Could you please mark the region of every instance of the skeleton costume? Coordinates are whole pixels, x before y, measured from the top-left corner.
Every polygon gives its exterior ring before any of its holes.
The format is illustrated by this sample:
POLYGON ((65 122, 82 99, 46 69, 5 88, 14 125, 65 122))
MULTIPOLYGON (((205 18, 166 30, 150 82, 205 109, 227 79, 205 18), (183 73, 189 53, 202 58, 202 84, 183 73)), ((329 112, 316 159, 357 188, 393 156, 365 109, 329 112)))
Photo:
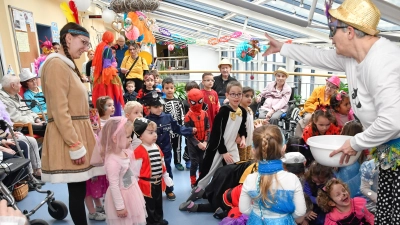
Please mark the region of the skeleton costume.
MULTIPOLYGON (((182 101, 176 98, 170 99, 165 98, 164 112, 172 115, 173 119, 177 121, 179 125, 183 125, 184 115, 184 107, 182 101)), ((174 164, 181 164, 181 152, 182 138, 180 134, 176 133, 170 133, 171 141, 174 157, 174 164)))

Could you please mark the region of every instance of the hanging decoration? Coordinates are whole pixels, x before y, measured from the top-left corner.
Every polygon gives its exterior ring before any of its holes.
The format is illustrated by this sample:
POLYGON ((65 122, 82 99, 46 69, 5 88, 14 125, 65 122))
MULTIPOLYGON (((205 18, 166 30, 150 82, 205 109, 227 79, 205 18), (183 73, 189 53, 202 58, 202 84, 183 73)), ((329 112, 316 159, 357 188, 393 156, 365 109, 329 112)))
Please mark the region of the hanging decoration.
POLYGON ((260 54, 261 49, 263 49, 267 50, 269 46, 261 46, 258 40, 254 38, 249 41, 245 41, 240 43, 236 48, 236 57, 240 59, 241 61, 248 62, 252 60, 259 52, 260 54))
POLYGON ((229 42, 231 40, 231 36, 230 35, 227 35, 223 36, 219 38, 219 42, 229 42))
POLYGON ((187 45, 178 45, 171 42, 165 41, 158 41, 157 44, 164 45, 168 45, 166 46, 173 45, 174 45, 174 48, 177 49, 183 49, 187 48, 187 45))
POLYGON ((125 32, 125 36, 131 41, 137 40, 140 34, 139 29, 136 27, 131 25, 129 31, 127 31, 125 32))
POLYGON ((89 0, 74 0, 77 10, 83 12, 89 9, 90 5, 91 5, 91 1, 89 0))
POLYGON ((175 47, 173 44, 169 44, 168 46, 168 50, 171 51, 173 51, 175 47))
POLYGON ((112 8, 114 12, 119 13, 125 13, 137 11, 153 11, 158 9, 160 5, 160 0, 112 0, 110 3, 110 7, 112 8))
POLYGON ((141 12, 130 12, 127 14, 127 18, 130 18, 132 22, 131 22, 133 27, 136 27, 139 31, 139 37, 138 42, 142 42, 142 44, 146 44, 150 43, 151 44, 155 44, 156 41, 153 34, 154 24, 155 26, 155 20, 151 18, 147 17, 141 12), (144 20, 140 20, 139 17, 143 17, 144 15, 144 20))
POLYGON ((215 45, 219 43, 219 39, 217 38, 211 38, 208 40, 208 44, 213 45, 215 45))
POLYGON ((238 31, 235 31, 232 35, 231 33, 231 38, 238 38, 242 36, 242 32, 238 31))

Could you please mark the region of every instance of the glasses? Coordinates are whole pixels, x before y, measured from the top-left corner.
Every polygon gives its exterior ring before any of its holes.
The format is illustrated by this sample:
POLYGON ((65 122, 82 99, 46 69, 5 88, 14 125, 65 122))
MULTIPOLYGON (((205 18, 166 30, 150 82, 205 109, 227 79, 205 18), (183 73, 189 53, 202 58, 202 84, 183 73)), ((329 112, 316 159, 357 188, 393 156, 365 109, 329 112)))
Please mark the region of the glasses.
POLYGON ((138 49, 133 48, 135 49, 129 49, 129 51, 136 51, 138 49))
POLYGON ((81 40, 83 45, 86 47, 91 48, 91 43, 90 42, 85 40, 82 38, 78 36, 81 40))
POLYGON ((327 81, 326 86, 327 87, 333 90, 335 90, 340 89, 338 87, 331 83, 327 81))
POLYGON ((215 82, 215 80, 211 79, 213 80, 202 80, 205 82, 215 82))
POLYGON ((328 23, 328 26, 330 30, 329 37, 332 38, 334 37, 338 28, 346 28, 349 26, 338 26, 338 20, 334 21, 336 22, 328 23))
POLYGON ((230 93, 229 96, 233 98, 238 98, 242 97, 242 93, 236 93, 238 94, 234 93, 230 93))

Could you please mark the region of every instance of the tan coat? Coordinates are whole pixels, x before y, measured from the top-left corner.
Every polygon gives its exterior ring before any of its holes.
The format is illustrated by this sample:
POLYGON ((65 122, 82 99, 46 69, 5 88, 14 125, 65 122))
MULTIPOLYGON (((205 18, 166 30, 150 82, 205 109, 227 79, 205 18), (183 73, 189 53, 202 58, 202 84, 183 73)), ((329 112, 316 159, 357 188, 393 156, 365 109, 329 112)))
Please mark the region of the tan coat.
POLYGON ((62 55, 53 53, 46 60, 39 71, 39 75, 41 75, 43 92, 46 99, 49 122, 47 126, 46 134, 44 138, 42 154, 42 180, 54 183, 65 183, 86 181, 92 177, 101 174, 100 170, 91 166, 89 162, 95 145, 95 138, 89 118, 88 92, 78 76, 72 69, 74 65, 71 60, 62 55), (77 165, 73 164, 71 158, 77 159, 83 156, 87 157, 85 163, 81 165, 77 165))

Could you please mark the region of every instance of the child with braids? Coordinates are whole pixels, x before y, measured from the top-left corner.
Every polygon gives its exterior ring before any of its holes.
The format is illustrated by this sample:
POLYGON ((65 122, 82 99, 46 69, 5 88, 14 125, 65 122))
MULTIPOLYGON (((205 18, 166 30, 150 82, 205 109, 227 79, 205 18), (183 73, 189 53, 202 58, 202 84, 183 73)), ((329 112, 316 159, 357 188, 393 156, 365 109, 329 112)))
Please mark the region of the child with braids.
POLYGON ((304 193, 309 196, 313 204, 313 210, 306 215, 306 219, 304 220, 303 225, 308 224, 323 225, 325 220, 325 213, 322 209, 318 207, 316 199, 317 198, 318 190, 324 186, 328 180, 333 177, 333 168, 324 166, 314 161, 309 168, 305 175, 304 189, 304 193))
POLYGON ((309 138, 313 136, 326 135, 339 135, 340 133, 340 129, 334 124, 335 120, 334 116, 331 113, 329 106, 327 106, 319 105, 313 114, 310 121, 311 121, 310 124, 305 127, 303 131, 303 136, 302 136, 306 144, 308 139, 309 138))
POLYGON ((254 152, 254 157, 258 162, 258 172, 248 175, 243 185, 239 202, 239 208, 241 213, 249 215, 248 224, 255 224, 294 225, 303 221, 306 210, 306 206, 302 186, 297 176, 292 173, 284 171, 281 159, 284 153, 285 149, 283 145, 283 138, 279 128, 274 125, 266 125, 255 129, 253 134, 254 152))
POLYGON ((336 124, 341 130, 345 123, 349 121, 354 120, 354 114, 352 110, 351 109, 350 99, 347 93, 343 91, 342 91, 332 95, 330 99, 330 105, 333 110, 332 114, 333 114, 336 120, 335 126, 336 124))
POLYGON ((374 215, 367 210, 366 205, 366 199, 359 197, 351 198, 349 189, 346 184, 339 180, 333 178, 327 182, 325 186, 321 188, 318 192, 318 197, 317 199, 318 205, 323 211, 327 213, 324 225, 340 225, 344 224, 359 225, 374 225, 374 215))

